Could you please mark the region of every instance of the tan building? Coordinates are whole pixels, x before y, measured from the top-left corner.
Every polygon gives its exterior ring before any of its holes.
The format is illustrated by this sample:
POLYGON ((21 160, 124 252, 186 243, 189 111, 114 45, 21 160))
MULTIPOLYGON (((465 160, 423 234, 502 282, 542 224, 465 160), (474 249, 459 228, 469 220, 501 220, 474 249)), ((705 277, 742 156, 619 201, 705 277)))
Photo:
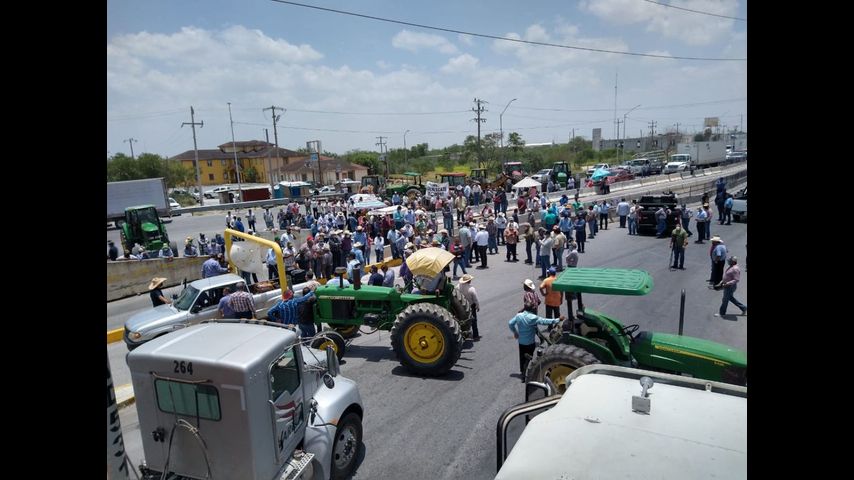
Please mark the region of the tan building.
MULTIPOLYGON (((277 153, 275 145, 263 141, 253 140, 249 141, 234 142, 234 150, 231 142, 220 145, 217 149, 200 149, 198 153, 200 174, 202 185, 217 185, 227 183, 237 183, 234 155, 233 151, 237 149, 237 159, 240 165, 241 182, 248 183, 274 183, 284 180, 278 172, 283 167, 287 165, 290 158, 302 157, 300 153, 280 147, 277 153), (273 172, 274 176, 270 177, 268 172, 273 172)), ((182 165, 195 172, 195 155, 193 150, 189 150, 169 159, 175 161, 180 161, 182 165)))
MULTIPOLYGON (((202 185, 216 185, 228 183, 237 183, 234 155, 236 149, 243 183, 277 183, 281 181, 308 181, 323 185, 333 184, 338 180, 344 178, 359 180, 367 174, 368 168, 362 165, 352 164, 336 158, 322 156, 319 162, 320 172, 317 165, 307 166, 309 157, 305 154, 282 148, 276 149, 275 145, 263 141, 253 140, 251 141, 228 142, 215 149, 200 149, 198 153, 201 181, 202 185), (322 174, 324 182, 317 182, 322 174)), ((195 154, 193 150, 189 150, 169 159, 175 161, 180 161, 184 167, 195 171, 195 154)))
POLYGON ((309 157, 303 155, 298 157, 289 157, 286 165, 279 170, 279 174, 283 176, 285 181, 301 181, 312 182, 319 185, 331 185, 340 180, 345 179, 360 181, 362 177, 368 174, 368 167, 347 162, 341 159, 321 155, 318 165, 308 165, 309 157))

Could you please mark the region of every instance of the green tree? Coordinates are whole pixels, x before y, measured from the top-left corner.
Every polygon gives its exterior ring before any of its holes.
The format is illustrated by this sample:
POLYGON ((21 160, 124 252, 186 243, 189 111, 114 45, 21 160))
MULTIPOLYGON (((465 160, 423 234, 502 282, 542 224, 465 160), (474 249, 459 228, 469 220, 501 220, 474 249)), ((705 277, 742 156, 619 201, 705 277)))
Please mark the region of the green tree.
POLYGON ((380 170, 379 154, 375 152, 370 152, 358 150, 355 151, 350 151, 344 154, 342 158, 351 163, 365 166, 369 168, 369 174, 377 174, 386 172, 384 164, 380 170))
POLYGON ((124 181, 142 178, 137 168, 137 163, 128 156, 122 153, 119 153, 107 159, 107 181, 124 181))
POLYGON ((249 166, 243 170, 243 176, 244 180, 248 183, 257 183, 258 179, 258 173, 257 169, 253 166, 249 166))
POLYGON ((524 148, 525 142, 520 134, 516 132, 511 132, 508 137, 508 144, 510 149, 513 153, 514 157, 520 153, 524 148))

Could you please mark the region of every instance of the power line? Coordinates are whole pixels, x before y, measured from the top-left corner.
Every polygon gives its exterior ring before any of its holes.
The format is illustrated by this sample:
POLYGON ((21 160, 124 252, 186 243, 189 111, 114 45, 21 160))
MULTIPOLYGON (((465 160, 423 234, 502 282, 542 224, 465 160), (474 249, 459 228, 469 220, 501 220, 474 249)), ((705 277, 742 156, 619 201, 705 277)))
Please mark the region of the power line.
POLYGON ((706 12, 680 7, 670 4, 663 3, 651 0, 642 0, 644 1, 666 7, 682 10, 690 12, 695 13, 717 17, 730 19, 742 21, 747 22, 747 19, 743 18, 722 15, 706 12))
POLYGON ((477 37, 493 39, 533 45, 546 46, 569 49, 633 56, 668 59, 714 61, 746 61, 746 58, 724 58, 690 57, 638 53, 634 52, 625 52, 610 50, 566 45, 510 38, 493 35, 476 33, 453 29, 438 27, 368 15, 305 4, 284 0, 270 0, 274 2, 313 9, 374 20, 451 33, 463 34, 477 37))
MULTIPOLYGON (((648 110, 670 108, 676 108, 714 104, 727 103, 748 100, 745 98, 737 98, 735 99, 730 99, 716 100, 704 102, 699 102, 683 104, 667 105, 642 107, 637 110, 648 110)), ((570 112, 611 112, 613 109, 572 109, 552 108, 526 107, 518 106, 517 109, 547 111, 570 112)))
POLYGON ((387 115, 394 116, 417 115, 438 115, 445 114, 468 113, 468 110, 454 111, 426 112, 354 112, 332 111, 311 110, 303 109, 295 109, 291 108, 290 111, 294 112, 309 113, 331 114, 350 115, 387 115))

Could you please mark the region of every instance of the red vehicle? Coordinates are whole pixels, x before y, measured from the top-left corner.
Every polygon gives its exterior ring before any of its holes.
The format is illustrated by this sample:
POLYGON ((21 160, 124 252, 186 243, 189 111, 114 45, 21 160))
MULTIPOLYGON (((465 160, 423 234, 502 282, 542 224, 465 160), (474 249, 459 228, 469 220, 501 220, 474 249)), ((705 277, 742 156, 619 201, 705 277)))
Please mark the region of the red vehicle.
MULTIPOLYGON (((618 167, 608 169, 611 171, 612 175, 604 177, 607 185, 622 181, 633 180, 636 176, 629 170, 624 168, 618 167)), ((601 185, 603 179, 600 179, 593 182, 593 185, 596 186, 601 185)))

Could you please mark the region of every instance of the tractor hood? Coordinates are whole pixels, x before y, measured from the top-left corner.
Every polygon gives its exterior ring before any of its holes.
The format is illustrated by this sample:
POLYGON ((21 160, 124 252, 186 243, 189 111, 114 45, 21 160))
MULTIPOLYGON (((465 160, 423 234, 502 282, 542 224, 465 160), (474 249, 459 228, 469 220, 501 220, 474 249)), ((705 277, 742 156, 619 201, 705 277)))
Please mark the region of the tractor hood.
POLYGON ((142 230, 147 233, 159 233, 159 229, 158 226, 152 223, 148 222, 143 222, 141 225, 142 230))
POLYGON ((732 383, 742 384, 746 383, 747 353, 723 344, 693 337, 651 332, 642 332, 632 341, 631 352, 642 368, 652 368, 689 373, 695 377, 732 383))

